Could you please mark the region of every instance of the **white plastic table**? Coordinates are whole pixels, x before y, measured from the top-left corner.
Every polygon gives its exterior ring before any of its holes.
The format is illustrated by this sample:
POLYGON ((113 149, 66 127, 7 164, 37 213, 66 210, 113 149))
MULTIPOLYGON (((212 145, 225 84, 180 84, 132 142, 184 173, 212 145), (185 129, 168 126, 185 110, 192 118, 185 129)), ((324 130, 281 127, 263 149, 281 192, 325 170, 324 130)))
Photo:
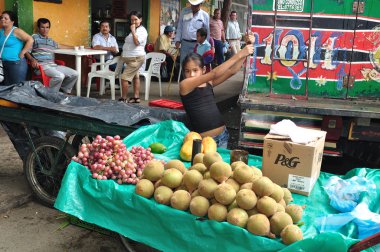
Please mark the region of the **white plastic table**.
MULTIPOLYGON (((75 62, 76 70, 78 73, 78 79, 76 85, 76 90, 77 96, 81 96, 81 58, 82 56, 93 55, 100 55, 100 63, 104 63, 105 61, 105 54, 107 54, 107 51, 103 50, 85 49, 80 50, 82 49, 77 50, 73 49, 58 49, 54 50, 54 53, 59 54, 71 55, 75 56, 75 62)), ((103 77, 100 82, 104 82, 104 81, 103 77)), ((102 84, 99 86, 104 86, 104 83, 100 83, 102 84)), ((101 67, 104 68, 104 66, 101 67)))

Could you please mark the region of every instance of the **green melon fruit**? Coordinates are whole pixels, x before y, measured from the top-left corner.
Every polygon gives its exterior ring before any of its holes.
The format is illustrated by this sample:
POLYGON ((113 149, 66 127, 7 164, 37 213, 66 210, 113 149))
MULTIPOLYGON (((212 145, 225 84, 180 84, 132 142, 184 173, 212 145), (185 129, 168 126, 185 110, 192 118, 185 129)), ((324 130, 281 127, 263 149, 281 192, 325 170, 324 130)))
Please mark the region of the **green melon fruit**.
POLYGON ((174 208, 180 210, 187 210, 189 207, 191 199, 191 197, 190 193, 184 190, 179 190, 174 192, 170 200, 170 205, 174 208))
POLYGON ((255 207, 257 202, 257 198, 254 192, 250 189, 243 189, 239 191, 236 196, 236 201, 239 207, 245 210, 249 210, 255 207))
POLYGON ((251 179, 254 174, 253 169, 247 165, 241 165, 237 167, 236 168, 233 173, 233 177, 238 183, 242 184, 251 182, 251 179))
POLYGON ((293 221, 293 223, 298 223, 301 219, 303 214, 303 210, 304 208, 305 207, 294 204, 291 204, 287 206, 286 205, 285 212, 290 215, 293 221))
POLYGON ((260 236, 266 236, 272 238, 274 238, 274 236, 271 232, 270 234, 270 224, 269 220, 266 215, 260 214, 255 214, 251 216, 250 216, 247 222, 247 230, 251 233, 260 236))
POLYGON ((151 198, 154 192, 154 187, 153 183, 149 180, 145 179, 141 179, 136 185, 135 190, 136 194, 137 194, 146 198, 151 198))
POLYGON ((235 199, 236 195, 236 191, 234 189, 231 185, 224 182, 224 183, 218 185, 215 191, 214 192, 214 196, 216 200, 220 203, 224 205, 228 205, 232 203, 235 199))
POLYGON ((193 198, 192 197, 190 204, 190 212, 194 215, 201 217, 205 216, 207 213, 210 205, 208 199, 202 196, 197 196, 193 198))
POLYGON ((271 232, 277 236, 280 236, 281 231, 288 225, 289 225, 293 224, 292 219, 287 213, 283 212, 276 212, 270 219, 270 228, 271 232))
POLYGON ((155 190, 154 194, 154 198, 158 203, 166 205, 169 205, 171 197, 172 197, 173 193, 173 191, 168 187, 164 186, 160 186, 155 190))
POLYGON ((214 203, 216 204, 211 205, 208 210, 208 218, 211 220, 215 220, 221 222, 226 220, 227 214, 228 212, 226 206, 223 205, 219 203, 214 203))
POLYGON ((187 171, 187 169, 182 161, 175 159, 173 160, 171 160, 164 165, 165 170, 167 170, 171 168, 174 168, 178 170, 183 174, 187 171))
POLYGON ((244 228, 246 226, 248 219, 248 215, 246 211, 240 208, 234 208, 228 212, 227 217, 227 222, 231 223, 230 224, 244 228))
POLYGON ((175 168, 170 168, 166 170, 165 170, 161 179, 161 183, 164 185, 169 187, 170 188, 175 188, 180 186, 182 182, 183 176, 181 172, 175 168))
POLYGON ((257 201, 257 205, 256 206, 259 212, 269 217, 276 213, 277 211, 277 202, 273 199, 267 196, 264 196, 257 201))
POLYGON ((151 160, 153 161, 149 161, 145 166, 143 170, 143 178, 147 179, 153 182, 160 180, 164 172, 164 166, 161 161, 155 160, 151 160))
POLYGON ((198 188, 199 183, 203 180, 203 176, 202 175, 199 171, 195 170, 190 170, 184 174, 183 177, 183 182, 186 187, 191 193, 198 188))
POLYGON ((232 174, 231 166, 227 163, 222 161, 217 161, 212 164, 209 169, 210 169, 210 176, 216 181, 220 183, 221 183, 227 180, 232 174))
POLYGON ((301 229, 296 225, 287 225, 282 231, 280 235, 281 235, 282 242, 287 245, 289 245, 293 243, 303 239, 303 234, 301 229))

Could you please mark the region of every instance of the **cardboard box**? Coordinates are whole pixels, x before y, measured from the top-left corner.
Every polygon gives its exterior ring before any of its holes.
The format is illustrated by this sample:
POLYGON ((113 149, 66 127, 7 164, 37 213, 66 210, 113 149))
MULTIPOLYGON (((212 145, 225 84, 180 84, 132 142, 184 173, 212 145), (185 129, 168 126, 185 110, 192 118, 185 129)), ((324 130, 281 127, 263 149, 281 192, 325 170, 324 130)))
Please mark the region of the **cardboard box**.
POLYGON ((264 138, 262 171, 264 176, 268 177, 277 184, 283 187, 287 187, 290 191, 307 196, 310 194, 319 176, 322 160, 326 132, 322 131, 322 136, 318 139, 305 145, 292 142, 290 139, 283 136, 267 134, 264 138))

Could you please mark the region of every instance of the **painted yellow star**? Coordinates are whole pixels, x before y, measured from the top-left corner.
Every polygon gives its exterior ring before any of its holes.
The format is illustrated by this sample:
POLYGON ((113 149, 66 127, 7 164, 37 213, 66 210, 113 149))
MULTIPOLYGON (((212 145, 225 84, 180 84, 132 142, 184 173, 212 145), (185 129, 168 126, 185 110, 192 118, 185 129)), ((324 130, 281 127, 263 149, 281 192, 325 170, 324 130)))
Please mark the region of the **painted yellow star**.
POLYGON ((316 80, 317 85, 320 87, 325 85, 327 81, 326 78, 321 75, 320 77, 319 75, 319 79, 316 80))
POLYGON ((267 80, 274 79, 272 80, 277 80, 277 72, 273 72, 273 74, 272 74, 269 72, 267 72, 267 80))

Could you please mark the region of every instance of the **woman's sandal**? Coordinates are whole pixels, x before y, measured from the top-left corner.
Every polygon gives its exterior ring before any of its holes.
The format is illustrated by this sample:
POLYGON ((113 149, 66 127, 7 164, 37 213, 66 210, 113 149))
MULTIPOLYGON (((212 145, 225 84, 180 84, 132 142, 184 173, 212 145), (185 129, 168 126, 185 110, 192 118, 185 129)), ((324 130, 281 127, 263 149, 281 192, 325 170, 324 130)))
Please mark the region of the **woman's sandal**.
POLYGON ((140 98, 138 97, 131 97, 130 99, 129 97, 128 103, 140 103, 140 98))
POLYGON ((119 98, 118 101, 121 102, 127 103, 127 100, 123 98, 119 98))

